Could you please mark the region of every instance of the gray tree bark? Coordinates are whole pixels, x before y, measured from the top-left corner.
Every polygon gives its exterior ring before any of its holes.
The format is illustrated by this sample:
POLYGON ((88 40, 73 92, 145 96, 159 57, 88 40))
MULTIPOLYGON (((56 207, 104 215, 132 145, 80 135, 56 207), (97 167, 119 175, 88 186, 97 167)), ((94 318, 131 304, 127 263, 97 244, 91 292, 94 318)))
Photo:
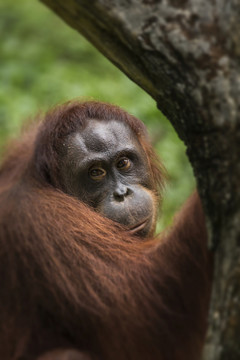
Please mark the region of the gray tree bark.
POLYGON ((240 360, 240 354, 240 160, 240 0, 68 0, 41 0, 46 4, 69 24, 80 32, 117 66, 155 99, 159 108, 170 120, 181 138, 187 145, 189 158, 192 164, 198 183, 198 187, 203 200, 207 217, 210 237, 210 245, 216 248, 215 262, 214 283, 210 314, 210 324, 203 358, 207 360, 240 360))

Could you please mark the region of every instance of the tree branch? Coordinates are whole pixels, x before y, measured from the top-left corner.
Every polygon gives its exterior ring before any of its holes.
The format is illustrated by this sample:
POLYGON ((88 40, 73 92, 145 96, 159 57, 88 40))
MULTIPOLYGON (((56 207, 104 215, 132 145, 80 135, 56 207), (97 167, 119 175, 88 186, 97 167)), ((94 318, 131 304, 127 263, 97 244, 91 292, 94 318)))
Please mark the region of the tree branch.
POLYGON ((46 4, 71 26, 76 29, 88 39, 107 57, 128 76, 151 95, 156 101, 158 106, 173 124, 180 137, 184 140, 188 148, 188 154, 197 178, 199 190, 205 206, 208 222, 211 246, 217 246, 213 293, 208 338, 204 358, 210 360, 240 359, 240 287, 239 283, 240 273, 240 162, 240 48, 240 4, 238 0, 140 0, 69 0, 41 0, 46 4))

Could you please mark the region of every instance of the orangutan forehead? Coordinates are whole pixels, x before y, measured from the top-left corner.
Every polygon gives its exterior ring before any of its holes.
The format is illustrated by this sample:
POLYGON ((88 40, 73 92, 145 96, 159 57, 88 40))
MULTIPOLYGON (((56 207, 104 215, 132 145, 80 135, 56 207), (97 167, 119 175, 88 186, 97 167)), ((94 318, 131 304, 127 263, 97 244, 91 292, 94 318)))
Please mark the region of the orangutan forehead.
POLYGON ((118 146, 126 147, 130 144, 134 143, 138 144, 137 138, 130 127, 126 124, 122 122, 114 120, 108 121, 91 119, 83 130, 77 131, 73 136, 71 140, 74 144, 81 148, 85 152, 105 152, 113 150, 118 146))

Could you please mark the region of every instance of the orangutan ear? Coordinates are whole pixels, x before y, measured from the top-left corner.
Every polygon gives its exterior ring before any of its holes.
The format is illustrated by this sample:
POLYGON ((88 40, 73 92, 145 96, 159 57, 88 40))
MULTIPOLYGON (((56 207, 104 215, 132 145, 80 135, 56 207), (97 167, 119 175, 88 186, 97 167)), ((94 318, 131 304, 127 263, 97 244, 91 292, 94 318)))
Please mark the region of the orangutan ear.
POLYGON ((47 352, 43 354, 35 360, 90 360, 90 357, 87 355, 77 350, 73 349, 54 349, 54 350, 47 352))

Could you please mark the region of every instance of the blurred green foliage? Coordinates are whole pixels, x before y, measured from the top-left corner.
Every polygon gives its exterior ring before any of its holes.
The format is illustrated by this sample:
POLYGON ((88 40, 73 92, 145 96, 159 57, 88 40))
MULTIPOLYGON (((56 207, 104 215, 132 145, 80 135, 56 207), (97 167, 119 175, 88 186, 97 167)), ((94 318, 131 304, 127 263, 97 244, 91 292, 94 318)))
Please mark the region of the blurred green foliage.
POLYGON ((176 135, 170 124, 156 108, 155 102, 145 93, 116 68, 83 38, 77 32, 70 28, 53 13, 38 1, 28 0, 2 0, 0 4, 0 78, 1 82, 0 93, 0 141, 1 147, 9 136, 19 136, 21 126, 26 119, 32 117, 41 110, 45 110, 54 105, 78 97, 86 97, 117 104, 144 121, 148 128, 157 151, 160 155, 169 173, 169 184, 166 191, 161 220, 159 227, 163 227, 170 222, 173 214, 194 188, 194 182, 192 172, 185 154, 185 148, 176 135))

